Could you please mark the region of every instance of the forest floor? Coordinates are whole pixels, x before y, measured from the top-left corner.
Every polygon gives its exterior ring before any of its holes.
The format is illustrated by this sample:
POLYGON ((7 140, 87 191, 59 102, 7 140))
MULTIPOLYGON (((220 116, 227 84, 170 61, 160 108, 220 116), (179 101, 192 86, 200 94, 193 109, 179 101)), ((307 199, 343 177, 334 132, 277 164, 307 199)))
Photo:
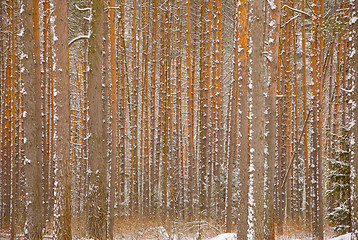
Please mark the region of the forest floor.
MULTIPOLYGON (((168 234, 164 228, 160 228, 154 229, 145 233, 129 234, 123 234, 114 238, 120 240, 134 240, 138 239, 145 240, 195 240, 199 239, 197 235, 192 235, 192 236, 181 234, 183 233, 177 234, 168 234)), ((202 237, 203 240, 236 240, 236 233, 224 233, 218 235, 214 237, 204 237, 208 234, 203 234, 202 237)), ((312 237, 286 236, 280 236, 276 239, 281 240, 312 240, 312 237)), ((328 236, 325 237, 325 239, 334 240, 351 240, 350 234, 345 234, 340 236, 332 238, 328 236)), ((10 233, 6 232, 0 231, 0 240, 5 240, 10 239, 10 233)), ((51 235, 45 235, 43 239, 52 239, 51 235)), ((19 236, 15 239, 23 239, 23 236, 19 236)), ((84 237, 80 239, 85 240, 84 237)))
MULTIPOLYGON (((153 220, 141 220, 129 218, 116 223, 117 239, 124 240, 192 240, 196 240, 200 239, 205 240, 236 240, 234 233, 225 233, 224 226, 211 221, 195 221, 191 222, 173 221, 166 222, 153 220)), ((281 240, 312 240, 312 236, 309 235, 306 230, 301 227, 305 224, 296 222, 294 223, 285 225, 283 231, 285 234, 281 236, 277 236, 276 239, 281 240)), ((325 239, 330 240, 336 235, 326 223, 325 226, 325 239)), ((334 238, 334 240, 350 240, 346 235, 345 238, 334 238)))
MULTIPOLYGON (((122 220, 116 222, 115 239, 122 240, 199 240, 197 239, 206 240, 235 240, 235 233, 223 233, 225 228, 216 223, 208 221, 195 221, 191 222, 173 221, 150 220, 146 219, 122 218, 122 220)), ((277 236, 276 239, 281 240, 312 240, 312 237, 303 229, 299 227, 303 224, 286 224, 283 228, 285 235, 277 236)), ((350 240, 350 234, 346 234, 341 236, 335 237, 335 234, 327 224, 325 227, 325 239, 330 240, 350 240)), ((73 230, 74 230, 73 239, 79 239, 86 240, 75 235, 76 232, 83 234, 84 232, 83 224, 78 224, 74 223, 73 230)), ((10 239, 10 235, 9 231, 0 231, 0 240, 10 239)), ((51 235, 46 234, 43 239, 51 239, 51 235)), ((16 239, 23 239, 23 236, 19 235, 16 239)))

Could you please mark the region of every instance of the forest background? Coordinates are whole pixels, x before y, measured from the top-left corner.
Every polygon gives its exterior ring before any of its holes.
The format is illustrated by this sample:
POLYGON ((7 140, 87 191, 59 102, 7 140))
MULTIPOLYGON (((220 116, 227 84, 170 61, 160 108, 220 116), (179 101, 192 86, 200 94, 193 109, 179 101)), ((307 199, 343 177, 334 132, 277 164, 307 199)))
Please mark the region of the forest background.
POLYGON ((136 218, 161 225, 172 231, 179 226, 198 239, 206 237, 207 232, 236 232, 239 239, 271 239, 287 233, 288 226, 299 223, 300 229, 316 239, 323 239, 327 229, 332 228, 337 234, 352 232, 352 239, 358 239, 358 155, 358 142, 353 139, 358 136, 357 117, 358 88, 354 87, 358 77, 357 31, 358 27, 358 0, 227 0, 165 0, 161 1, 143 0, 8 0, 0 2, 0 143, 0 230, 9 238, 41 239, 46 236, 55 239, 87 238, 100 239, 113 239, 124 234, 123 225, 133 226, 136 218))

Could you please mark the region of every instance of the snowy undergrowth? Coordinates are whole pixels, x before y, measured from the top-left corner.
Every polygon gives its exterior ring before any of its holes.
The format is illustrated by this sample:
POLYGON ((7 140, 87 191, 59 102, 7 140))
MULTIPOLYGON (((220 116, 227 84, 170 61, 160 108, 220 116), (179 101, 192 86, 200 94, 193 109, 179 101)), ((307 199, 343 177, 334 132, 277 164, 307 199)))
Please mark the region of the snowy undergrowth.
POLYGON ((146 220, 141 221, 137 220, 129 219, 127 221, 119 223, 116 232, 116 239, 125 240, 183 240, 194 240, 198 239, 205 240, 210 240, 214 237, 220 234, 223 230, 214 224, 210 222, 206 221, 195 221, 191 222, 173 221, 169 221, 165 223, 160 221, 146 220))

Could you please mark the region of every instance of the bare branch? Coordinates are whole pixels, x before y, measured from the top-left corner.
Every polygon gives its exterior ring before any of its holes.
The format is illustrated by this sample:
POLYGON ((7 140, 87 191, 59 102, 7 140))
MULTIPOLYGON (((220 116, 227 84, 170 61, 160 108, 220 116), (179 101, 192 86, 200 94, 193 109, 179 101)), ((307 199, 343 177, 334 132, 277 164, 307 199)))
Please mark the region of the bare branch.
POLYGON ((84 39, 89 39, 89 36, 87 35, 83 35, 79 36, 71 40, 68 44, 69 47, 71 47, 71 45, 77 41, 84 39))
POLYGON ((311 15, 308 13, 298 9, 290 7, 291 6, 285 5, 282 7, 282 11, 284 8, 287 8, 291 10, 305 15, 311 18, 311 15))

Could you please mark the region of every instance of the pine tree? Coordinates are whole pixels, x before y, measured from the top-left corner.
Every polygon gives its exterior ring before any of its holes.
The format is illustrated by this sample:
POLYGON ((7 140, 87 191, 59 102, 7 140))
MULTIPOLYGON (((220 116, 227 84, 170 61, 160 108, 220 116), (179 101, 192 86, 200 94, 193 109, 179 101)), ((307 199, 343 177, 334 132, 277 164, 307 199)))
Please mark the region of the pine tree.
POLYGON ((253 123, 252 132, 252 142, 250 150, 252 157, 254 171, 253 172, 253 201, 254 199, 253 214, 254 218, 253 221, 254 239, 264 239, 264 176, 265 170, 264 165, 265 153, 264 155, 265 143, 265 139, 264 135, 265 127, 265 121, 264 110, 265 106, 264 99, 264 79, 265 75, 264 68, 264 57, 263 53, 264 39, 263 33, 264 27, 264 2, 259 0, 254 0, 252 7, 252 13, 254 17, 251 24, 252 28, 251 37, 253 38, 252 55, 251 54, 252 61, 252 65, 250 65, 256 69, 252 73, 252 94, 253 98, 252 103, 252 119, 253 123))
POLYGON ((89 107, 88 111, 89 119, 88 124, 90 136, 88 140, 89 153, 88 160, 88 179, 89 183, 88 202, 88 232, 90 237, 101 239, 106 238, 106 218, 107 214, 106 203, 106 184, 107 178, 106 173, 107 165, 106 152, 105 131, 104 127, 105 113, 102 102, 103 101, 102 94, 103 89, 102 84, 102 74, 103 58, 102 54, 103 46, 102 39, 103 41, 104 3, 100 0, 93 0, 92 7, 91 35, 89 39, 88 56, 89 67, 88 78, 88 97, 89 107))
POLYGON ((70 156, 70 94, 69 71, 69 58, 68 35, 68 1, 57 1, 54 5, 54 14, 56 15, 56 19, 54 33, 57 38, 54 42, 54 48, 56 68, 54 75, 54 87, 56 88, 57 92, 54 99, 56 104, 55 113, 57 119, 55 123, 56 133, 57 137, 55 141, 56 163, 56 180, 58 184, 55 187, 56 194, 55 195, 55 236, 59 239, 71 239, 71 194, 72 174, 70 156))
POLYGON ((41 128, 35 127, 41 123, 41 84, 39 80, 41 78, 40 74, 40 43, 39 20, 39 1, 29 1, 24 5, 23 22, 24 29, 23 44, 23 53, 28 57, 23 59, 24 73, 23 72, 24 86, 24 90, 27 94, 24 95, 24 110, 26 113, 24 120, 25 137, 26 139, 24 147, 25 155, 25 165, 24 167, 26 183, 26 212, 25 235, 25 239, 42 239, 42 218, 43 214, 42 199, 42 177, 41 128))

